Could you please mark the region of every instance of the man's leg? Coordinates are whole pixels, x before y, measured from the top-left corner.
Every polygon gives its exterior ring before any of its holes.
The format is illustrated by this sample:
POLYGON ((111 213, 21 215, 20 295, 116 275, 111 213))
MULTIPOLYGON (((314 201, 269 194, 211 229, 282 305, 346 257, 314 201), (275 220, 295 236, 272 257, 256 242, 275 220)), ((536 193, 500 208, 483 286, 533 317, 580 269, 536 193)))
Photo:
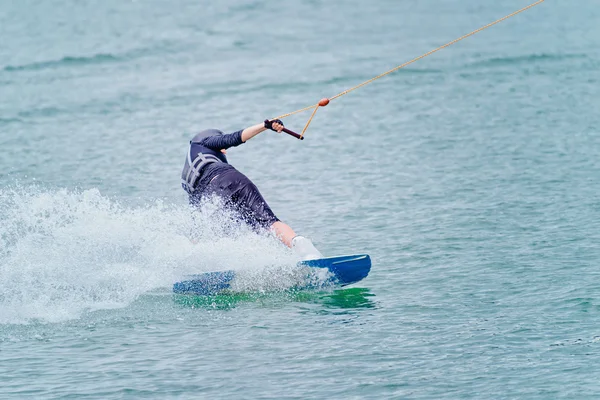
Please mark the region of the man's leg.
POLYGON ((255 228, 259 227, 268 228, 287 246, 291 248, 304 260, 323 258, 323 256, 314 246, 310 240, 302 236, 296 235, 292 228, 288 225, 280 221, 274 214, 260 193, 257 187, 246 177, 242 174, 236 171, 237 175, 237 179, 235 187, 237 188, 230 197, 236 208, 246 222, 255 228))

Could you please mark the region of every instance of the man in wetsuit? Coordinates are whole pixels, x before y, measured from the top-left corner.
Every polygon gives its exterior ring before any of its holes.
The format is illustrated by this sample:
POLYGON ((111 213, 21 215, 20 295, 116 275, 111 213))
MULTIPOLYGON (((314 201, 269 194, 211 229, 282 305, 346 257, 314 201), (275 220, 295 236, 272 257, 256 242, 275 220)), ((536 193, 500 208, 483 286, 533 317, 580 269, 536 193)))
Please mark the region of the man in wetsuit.
POLYGON ((267 121, 230 134, 225 134, 217 129, 211 129, 200 132, 192 138, 182 173, 182 186, 189 195, 190 203, 194 206, 198 206, 203 198, 215 195, 221 198, 226 208, 231 211, 240 219, 255 229, 269 229, 286 245, 294 249, 303 260, 322 258, 322 254, 316 249, 310 240, 302 236, 296 235, 292 228, 278 219, 266 202, 255 185, 245 176, 228 163, 225 153, 228 148, 238 146, 264 131, 270 129, 280 133, 284 127, 280 120, 267 121))

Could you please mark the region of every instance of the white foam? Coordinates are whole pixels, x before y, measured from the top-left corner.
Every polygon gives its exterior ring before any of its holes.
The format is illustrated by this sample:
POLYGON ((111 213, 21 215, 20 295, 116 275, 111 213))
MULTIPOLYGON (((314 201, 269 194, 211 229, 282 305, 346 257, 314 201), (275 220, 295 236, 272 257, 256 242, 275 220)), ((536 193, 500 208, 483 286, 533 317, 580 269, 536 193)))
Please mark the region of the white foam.
MULTIPOLYGON (((266 273, 265 266, 286 266, 291 272, 297 260, 296 256, 270 235, 259 235, 216 212, 216 206, 210 206, 190 217, 190 209, 184 205, 169 205, 159 202, 140 207, 127 206, 101 195, 97 189, 81 191, 60 190, 52 191, 34 187, 24 188, 0 189, 0 323, 26 323, 33 320, 55 322, 79 317, 82 313, 91 310, 125 307, 146 292, 161 288, 170 289, 173 283, 185 275, 206 271, 232 269, 243 272, 236 281, 241 289, 256 281, 256 277, 266 273), (196 243, 191 243, 190 236, 195 238, 196 243)), ((294 279, 272 279, 269 284, 283 288, 295 285, 294 279)), ((270 276, 276 273, 286 276, 279 271, 271 271, 270 276)))

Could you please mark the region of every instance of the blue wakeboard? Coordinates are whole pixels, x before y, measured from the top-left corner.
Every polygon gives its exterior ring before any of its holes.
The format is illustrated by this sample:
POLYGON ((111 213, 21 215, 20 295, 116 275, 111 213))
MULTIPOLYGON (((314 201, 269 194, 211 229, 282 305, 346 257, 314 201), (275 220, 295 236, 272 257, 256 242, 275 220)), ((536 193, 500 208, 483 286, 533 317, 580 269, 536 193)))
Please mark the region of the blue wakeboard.
MULTIPOLYGON (((334 285, 345 286, 359 281, 366 278, 371 268, 371 260, 369 255, 356 255, 332 257, 305 261, 298 263, 298 267, 323 268, 328 269, 331 275, 323 285, 334 285)), ((235 271, 229 270, 227 271, 210 272, 189 276, 184 281, 176 282, 173 286, 173 292, 179 294, 209 295, 213 295, 223 291, 229 289, 231 283, 236 277, 235 271)), ((305 286, 307 288, 313 286, 308 281, 305 286)))

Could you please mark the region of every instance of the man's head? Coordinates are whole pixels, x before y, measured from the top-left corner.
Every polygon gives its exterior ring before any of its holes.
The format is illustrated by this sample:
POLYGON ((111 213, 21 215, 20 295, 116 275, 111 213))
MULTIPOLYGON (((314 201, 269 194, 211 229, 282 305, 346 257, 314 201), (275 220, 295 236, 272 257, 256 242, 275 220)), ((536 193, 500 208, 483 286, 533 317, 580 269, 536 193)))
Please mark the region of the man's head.
POLYGON ((198 143, 202 141, 204 139, 208 137, 215 136, 219 136, 223 135, 223 132, 219 130, 215 129, 209 129, 201 132, 197 134, 192 138, 191 142, 194 143, 198 143))
MULTIPOLYGON (((200 143, 203 139, 214 136, 222 136, 223 132, 219 130, 215 129, 209 129, 201 132, 195 135, 190 142, 190 144, 193 143, 200 143)), ((227 158, 224 155, 226 154, 226 150, 225 149, 221 149, 220 151, 223 155, 223 156, 217 154, 217 157, 221 159, 222 161, 227 162, 227 158)))

